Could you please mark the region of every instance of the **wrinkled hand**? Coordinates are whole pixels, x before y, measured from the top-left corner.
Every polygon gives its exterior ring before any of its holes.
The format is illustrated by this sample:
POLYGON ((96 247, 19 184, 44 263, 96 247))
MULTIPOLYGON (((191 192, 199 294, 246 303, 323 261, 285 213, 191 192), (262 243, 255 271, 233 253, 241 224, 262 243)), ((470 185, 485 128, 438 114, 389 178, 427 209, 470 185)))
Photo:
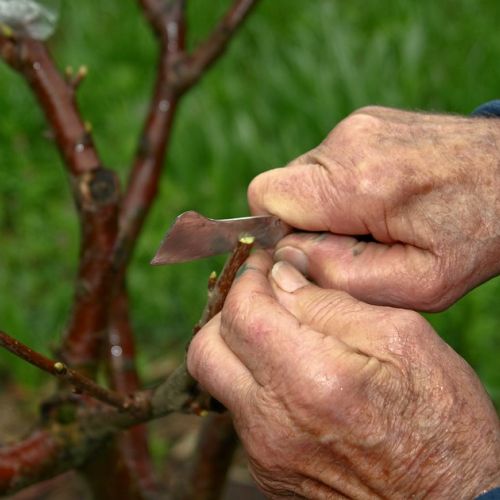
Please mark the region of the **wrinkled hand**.
POLYGON ((393 498, 471 498, 483 490, 500 483, 500 431, 498 419, 477 377, 463 359, 444 343, 421 316, 414 312, 365 304, 340 291, 322 289, 311 284, 287 262, 276 263, 269 278, 271 258, 261 251, 252 256, 244 273, 234 284, 223 310, 195 336, 188 352, 188 368, 204 387, 232 412, 236 428, 248 453, 254 477, 270 497, 293 496, 313 499, 386 497, 393 498))
POLYGON ((273 213, 300 230, 336 233, 319 236, 299 234, 290 235, 280 243, 276 258, 288 260, 323 287, 339 288, 366 302, 427 310, 440 310, 448 306, 470 289, 500 272, 500 119, 485 119, 415 113, 377 107, 362 108, 341 122, 317 148, 299 158, 286 167, 265 172, 254 179, 249 188, 249 202, 254 213, 273 213), (376 242, 365 243, 347 235, 371 234, 376 242))

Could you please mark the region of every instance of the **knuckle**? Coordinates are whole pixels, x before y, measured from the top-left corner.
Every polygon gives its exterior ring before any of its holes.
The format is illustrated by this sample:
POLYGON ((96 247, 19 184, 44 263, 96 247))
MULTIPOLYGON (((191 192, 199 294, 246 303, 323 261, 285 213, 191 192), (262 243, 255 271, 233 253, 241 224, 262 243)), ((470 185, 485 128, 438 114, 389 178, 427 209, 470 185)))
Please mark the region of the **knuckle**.
POLYGON ((257 212, 262 211, 263 207, 262 196, 263 192, 267 189, 267 185, 266 174, 262 173, 254 178, 250 183, 247 189, 247 197, 249 205, 253 212, 257 212))
POLYGON ((412 361, 422 346, 420 345, 422 341, 426 342, 424 333, 428 331, 429 326, 426 320, 417 312, 410 310, 394 310, 390 315, 388 319, 391 326, 388 336, 387 348, 393 354, 397 356, 398 365, 405 369, 411 369, 411 365, 412 361))
POLYGON ((338 126, 346 139, 356 140, 358 141, 363 140, 365 136, 370 135, 382 128, 384 122, 382 119, 370 112, 370 108, 361 108, 344 119, 338 126))
POLYGON ((254 307, 257 302, 262 302, 262 297, 260 293, 253 291, 248 291, 244 293, 235 292, 230 294, 222 311, 221 318, 222 327, 221 332, 222 337, 226 339, 233 335, 237 335, 240 340, 248 342, 254 342, 269 329, 268 320, 259 314, 258 307, 254 307))
POLYGON ((245 299, 245 295, 239 291, 238 285, 235 286, 226 299, 224 306, 221 312, 221 319, 222 331, 223 337, 225 332, 231 331, 234 329, 239 329, 240 324, 244 323, 249 313, 249 301, 245 299))
POLYGON ((387 112, 387 108, 383 106, 371 105, 366 105, 354 111, 351 115, 362 114, 373 116, 380 116, 387 112))
POLYGON ((209 361, 211 359, 210 352, 211 350, 209 344, 206 340, 202 330, 196 334, 190 344, 186 361, 189 373, 197 380, 204 380, 205 374, 210 372, 209 361))
POLYGON ((393 322, 398 330, 404 331, 408 331, 420 330, 426 323, 425 319, 418 313, 414 311, 410 310, 397 310, 394 314, 393 322))
POLYGON ((440 273, 433 273, 433 277, 430 279, 426 279, 419 283, 418 291, 416 294, 416 308, 423 311, 434 312, 439 312, 446 308, 451 302, 449 294, 450 290, 449 284, 445 276, 440 273))

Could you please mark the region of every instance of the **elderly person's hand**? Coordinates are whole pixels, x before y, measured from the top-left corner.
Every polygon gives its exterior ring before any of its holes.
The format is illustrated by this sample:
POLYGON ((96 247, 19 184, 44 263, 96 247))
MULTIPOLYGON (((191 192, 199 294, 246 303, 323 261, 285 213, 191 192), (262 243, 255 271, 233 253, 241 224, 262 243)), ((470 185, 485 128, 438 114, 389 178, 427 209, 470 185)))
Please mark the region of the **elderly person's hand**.
POLYGON ((368 107, 355 112, 335 127, 322 144, 285 167, 263 173, 252 182, 249 189, 249 201, 254 213, 273 213, 300 230, 335 233, 320 236, 299 234, 290 235, 279 244, 276 258, 288 260, 322 286, 341 289, 366 302, 423 310, 439 310, 448 306, 473 287, 500 272, 500 119, 471 118, 407 112, 379 107, 368 107), (371 234, 376 242, 360 242, 349 235, 371 234))
POLYGON ((342 291, 322 289, 310 283, 287 262, 279 262, 272 267, 271 258, 261 250, 251 257, 246 270, 233 286, 222 312, 195 336, 188 353, 188 368, 207 390, 228 408, 249 456, 253 474, 264 491, 272 497, 291 496, 315 499, 346 498, 441 498, 468 499, 500 483, 500 430, 498 418, 480 382, 466 362, 444 343, 420 315, 410 311, 364 304, 342 291))

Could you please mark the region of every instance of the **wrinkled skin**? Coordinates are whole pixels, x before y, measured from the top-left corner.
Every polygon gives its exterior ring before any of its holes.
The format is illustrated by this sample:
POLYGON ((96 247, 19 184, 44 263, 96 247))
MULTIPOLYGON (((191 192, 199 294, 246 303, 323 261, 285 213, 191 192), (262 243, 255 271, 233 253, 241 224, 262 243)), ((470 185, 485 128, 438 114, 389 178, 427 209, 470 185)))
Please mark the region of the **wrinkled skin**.
POLYGON ((371 107, 349 117, 334 130, 321 146, 284 168, 260 175, 248 189, 253 211, 275 213, 298 229, 338 233, 319 236, 292 234, 281 241, 273 259, 264 251, 256 252, 232 288, 222 311, 194 337, 188 352, 188 368, 195 378, 232 413, 236 428, 247 451, 255 480, 270 498, 448 498, 467 499, 500 484, 500 422, 473 369, 444 342, 420 315, 405 308, 436 310, 447 306, 470 288, 498 273, 499 254, 497 181, 500 152, 496 151, 494 121, 414 114, 371 107), (370 233, 378 243, 360 242, 346 235, 370 233), (317 284, 310 282, 288 262, 294 263, 317 284))
POLYGON ((500 482, 500 428, 495 412, 474 372, 434 331, 420 315, 410 311, 365 304, 340 291, 322 289, 309 283, 289 263, 277 263, 268 279, 272 262, 267 254, 261 252, 251 257, 247 269, 233 287, 222 313, 196 335, 188 353, 188 369, 233 415, 236 428, 249 456, 253 474, 259 485, 270 497, 291 496, 319 499, 342 498, 469 498, 500 482))
POLYGON ((277 215, 294 227, 302 230, 335 233, 322 236, 295 234, 281 241, 277 258, 287 260, 312 277, 320 286, 339 288, 366 302, 430 311, 443 310, 475 286, 500 272, 500 120, 414 113, 378 107, 367 107, 351 115, 339 124, 319 146, 283 168, 271 170, 256 177, 249 187, 249 202, 254 214, 271 213, 277 215), (370 234, 377 242, 365 243, 347 235, 370 234))

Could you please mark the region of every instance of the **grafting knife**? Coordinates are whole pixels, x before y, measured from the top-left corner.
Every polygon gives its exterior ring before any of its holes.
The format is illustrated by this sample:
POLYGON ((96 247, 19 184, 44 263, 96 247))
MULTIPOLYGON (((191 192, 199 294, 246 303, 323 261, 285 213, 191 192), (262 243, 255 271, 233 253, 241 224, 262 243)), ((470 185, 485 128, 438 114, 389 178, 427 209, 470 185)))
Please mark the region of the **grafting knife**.
POLYGON ((291 227, 275 216, 256 216, 217 220, 207 218, 194 211, 187 211, 178 216, 166 234, 151 264, 158 265, 186 262, 202 258, 225 253, 233 250, 239 239, 245 236, 254 236, 256 248, 271 248, 283 237, 292 231, 291 227))

